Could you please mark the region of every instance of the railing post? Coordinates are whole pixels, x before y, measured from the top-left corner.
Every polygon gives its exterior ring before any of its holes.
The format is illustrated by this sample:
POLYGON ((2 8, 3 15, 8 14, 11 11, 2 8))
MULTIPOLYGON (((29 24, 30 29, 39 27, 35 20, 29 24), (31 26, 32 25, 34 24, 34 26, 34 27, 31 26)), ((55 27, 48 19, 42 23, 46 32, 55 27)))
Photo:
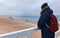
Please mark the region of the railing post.
POLYGON ((31 33, 27 33, 26 36, 26 38, 31 38, 31 33))
POLYGON ((57 37, 57 33, 60 32, 60 31, 59 29, 56 33, 55 31, 55 38, 58 38, 60 37, 57 37))
POLYGON ((56 32, 55 34, 55 38, 57 38, 56 32))
POLYGON ((59 38, 60 38, 60 36, 58 37, 59 38))

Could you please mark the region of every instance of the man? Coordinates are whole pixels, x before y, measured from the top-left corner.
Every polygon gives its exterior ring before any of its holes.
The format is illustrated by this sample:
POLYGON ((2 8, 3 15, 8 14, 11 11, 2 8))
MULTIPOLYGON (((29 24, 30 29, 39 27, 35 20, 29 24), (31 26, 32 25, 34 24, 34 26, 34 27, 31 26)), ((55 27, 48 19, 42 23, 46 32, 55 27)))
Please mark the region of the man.
POLYGON ((39 18, 39 21, 38 21, 38 28, 41 29, 41 33, 42 33, 42 38, 54 38, 55 37, 55 32, 52 32, 49 30, 49 27, 48 27, 50 25, 50 14, 54 12, 50 9, 47 3, 45 3, 41 6, 41 9, 42 10, 40 14, 41 14, 40 18, 39 18), (48 24, 46 25, 46 24, 48 24), (47 25, 48 25, 48 26, 47 25))

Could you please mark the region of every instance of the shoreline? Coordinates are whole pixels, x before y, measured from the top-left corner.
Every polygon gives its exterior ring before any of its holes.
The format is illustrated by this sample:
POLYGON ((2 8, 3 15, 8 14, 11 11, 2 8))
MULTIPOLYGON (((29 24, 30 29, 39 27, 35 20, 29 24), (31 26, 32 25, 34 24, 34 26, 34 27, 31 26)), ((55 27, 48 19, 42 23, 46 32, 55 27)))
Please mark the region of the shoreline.
MULTIPOLYGON (((0 17, 0 34, 3 34, 16 31, 21 30, 28 29, 29 28, 36 27, 37 23, 35 22, 29 22, 18 20, 12 20, 8 18, 10 17, 0 17), (22 27, 23 27, 23 28, 22 29, 22 27)), ((32 38, 40 38, 41 36, 41 30, 37 31, 32 33, 32 38)), ((19 35, 17 38, 24 38, 24 36, 20 37, 19 35)), ((60 31, 57 35, 59 36, 60 35, 60 31)), ((60 29, 60 26, 59 27, 60 29)))
POLYGON ((2 34, 15 31, 27 29, 33 27, 35 27, 36 24, 29 22, 18 20, 12 20, 7 17, 0 17, 0 34, 2 34), (22 27, 23 27, 23 28, 22 29, 22 27))

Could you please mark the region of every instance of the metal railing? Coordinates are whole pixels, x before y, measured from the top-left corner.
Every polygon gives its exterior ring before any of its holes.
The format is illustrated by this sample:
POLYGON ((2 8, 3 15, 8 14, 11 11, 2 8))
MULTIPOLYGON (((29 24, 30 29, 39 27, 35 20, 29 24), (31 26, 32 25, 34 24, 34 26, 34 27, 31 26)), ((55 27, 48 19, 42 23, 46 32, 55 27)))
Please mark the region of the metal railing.
POLYGON ((26 29, 25 30, 21 30, 9 33, 3 34, 0 35, 0 38, 15 38, 15 36, 22 35, 24 35, 25 33, 26 37, 27 38, 31 38, 31 34, 30 36, 31 32, 33 32, 39 30, 35 27, 32 28, 26 29))
MULTIPOLYGON (((26 38, 32 38, 31 35, 32 32, 40 30, 36 27, 32 27, 34 28, 24 29, 26 30, 21 30, 17 31, 4 34, 0 34, 0 38, 16 38, 16 36, 21 35, 26 35, 26 38)), ((55 38, 60 38, 60 36, 57 37, 56 33, 57 35, 58 31, 59 33, 60 31, 59 29, 55 34, 55 38)))

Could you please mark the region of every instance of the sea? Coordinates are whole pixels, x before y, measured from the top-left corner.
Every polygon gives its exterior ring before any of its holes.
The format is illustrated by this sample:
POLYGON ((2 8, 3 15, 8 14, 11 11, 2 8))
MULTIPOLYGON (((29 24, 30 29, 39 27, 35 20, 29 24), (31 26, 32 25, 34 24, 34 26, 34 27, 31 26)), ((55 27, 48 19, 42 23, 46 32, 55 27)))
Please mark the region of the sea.
MULTIPOLYGON (((12 19, 19 20, 30 22, 38 22, 39 18, 41 17, 39 16, 10 16, 12 19)), ((59 22, 60 20, 60 15, 56 15, 56 16, 58 20, 59 22)))

